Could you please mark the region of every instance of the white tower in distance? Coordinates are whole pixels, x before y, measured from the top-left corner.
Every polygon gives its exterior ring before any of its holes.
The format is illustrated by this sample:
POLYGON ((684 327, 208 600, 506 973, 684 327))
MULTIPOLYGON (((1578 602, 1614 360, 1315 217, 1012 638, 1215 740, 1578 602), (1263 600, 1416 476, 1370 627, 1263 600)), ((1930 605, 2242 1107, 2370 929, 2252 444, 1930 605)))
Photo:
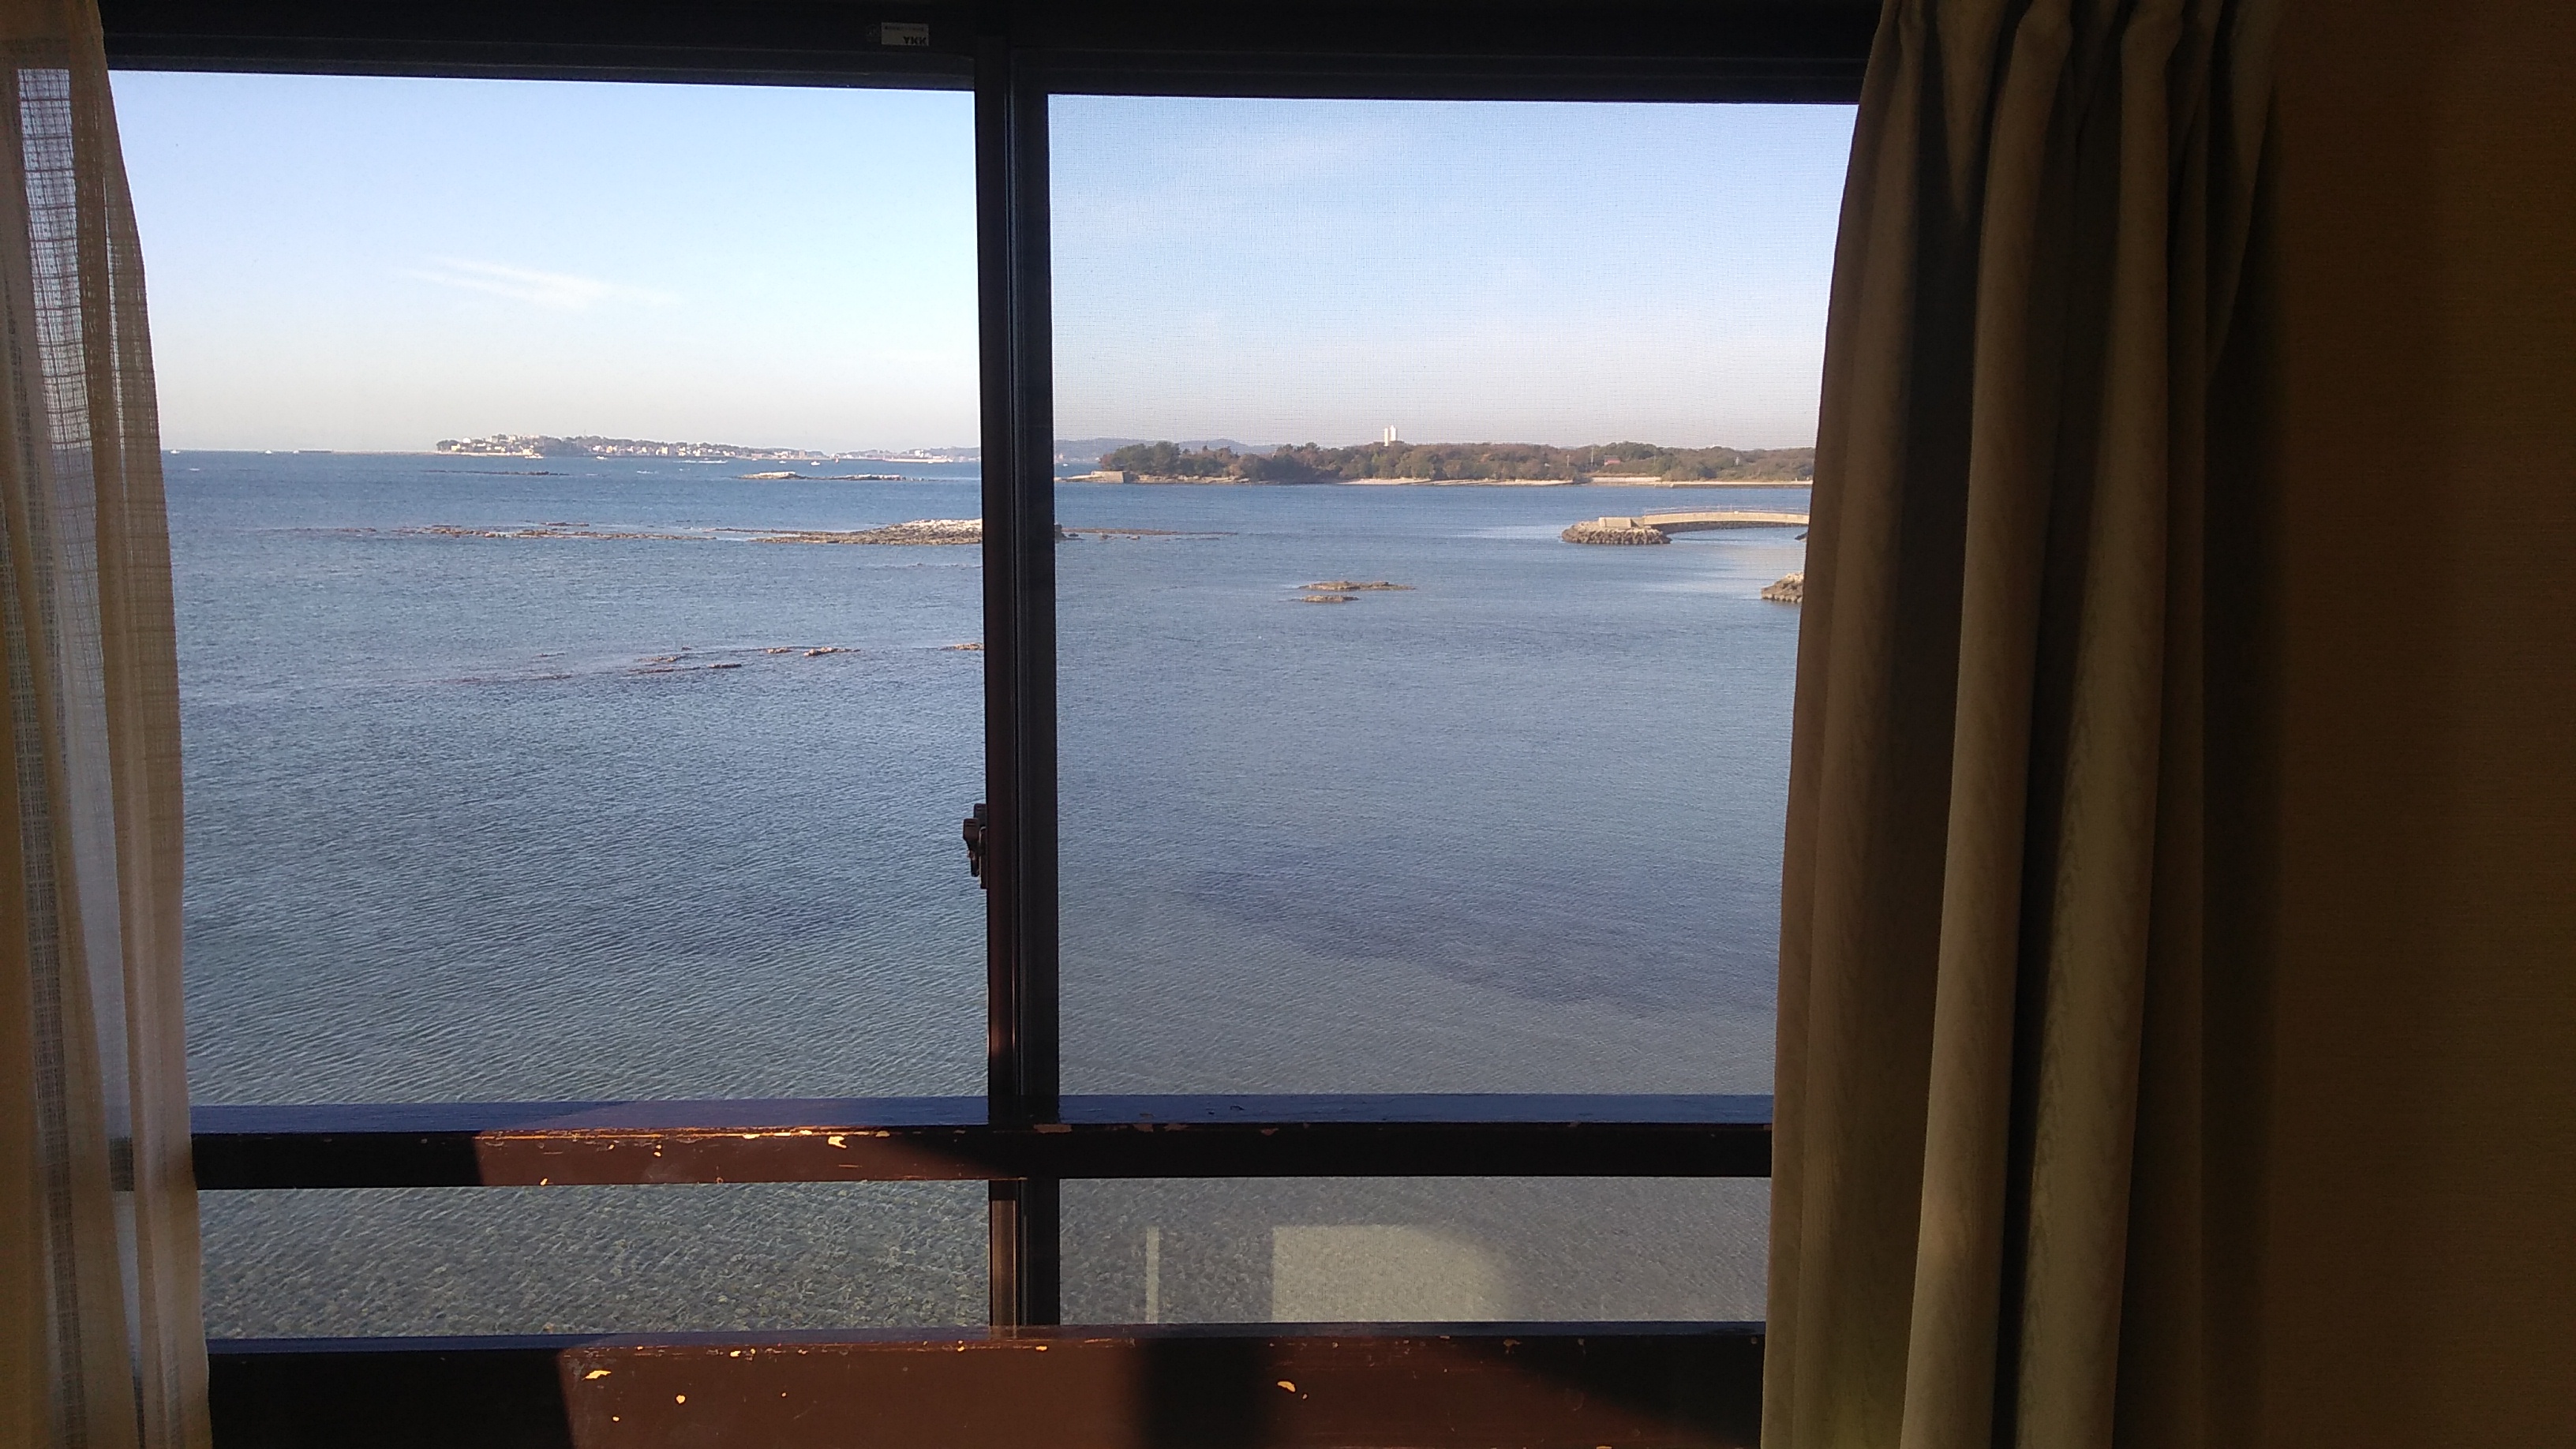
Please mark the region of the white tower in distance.
POLYGON ((1397 441, 1397 430, 1392 424, 1383 429, 1383 443, 1390 446, 1397 441))

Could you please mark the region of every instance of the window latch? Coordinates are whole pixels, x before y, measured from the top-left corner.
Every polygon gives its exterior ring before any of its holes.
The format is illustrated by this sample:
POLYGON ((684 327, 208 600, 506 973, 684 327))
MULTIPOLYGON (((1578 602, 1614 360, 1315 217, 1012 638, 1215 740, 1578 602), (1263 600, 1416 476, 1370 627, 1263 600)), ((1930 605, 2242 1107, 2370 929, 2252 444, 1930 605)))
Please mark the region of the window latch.
POLYGON ((977 802, 973 808, 973 813, 963 820, 962 836, 967 850, 970 875, 976 878, 981 886, 988 889, 990 884, 983 879, 987 852, 988 808, 987 802, 977 802))

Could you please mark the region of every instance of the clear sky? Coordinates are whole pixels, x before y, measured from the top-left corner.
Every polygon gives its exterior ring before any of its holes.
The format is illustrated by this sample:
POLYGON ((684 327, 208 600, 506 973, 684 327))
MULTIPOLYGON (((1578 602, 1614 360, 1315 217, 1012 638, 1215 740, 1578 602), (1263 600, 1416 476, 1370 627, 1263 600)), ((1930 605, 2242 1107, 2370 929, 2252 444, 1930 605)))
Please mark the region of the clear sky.
POLYGON ((165 440, 170 446, 425 449, 438 438, 512 431, 845 447, 971 444, 977 432, 971 101, 962 93, 151 73, 115 76, 119 124, 141 231, 165 440))
MULTIPOLYGON (((837 448, 967 445, 977 440, 970 101, 962 93, 121 72, 114 84, 143 240, 165 440, 172 447, 422 449, 438 438, 502 432, 582 433, 837 448)), ((1801 444, 1812 440, 1824 300, 1851 113, 1840 107, 1698 107, 1063 98, 1054 103, 1058 434, 1357 442, 1392 424, 1413 440, 1801 444)))
POLYGON ((1346 443, 1373 439, 1389 424, 1412 441, 1654 442, 1678 445, 1801 446, 1813 443, 1825 308, 1853 112, 1848 107, 1226 100, 1075 97, 1051 105, 1058 433, 1346 443))

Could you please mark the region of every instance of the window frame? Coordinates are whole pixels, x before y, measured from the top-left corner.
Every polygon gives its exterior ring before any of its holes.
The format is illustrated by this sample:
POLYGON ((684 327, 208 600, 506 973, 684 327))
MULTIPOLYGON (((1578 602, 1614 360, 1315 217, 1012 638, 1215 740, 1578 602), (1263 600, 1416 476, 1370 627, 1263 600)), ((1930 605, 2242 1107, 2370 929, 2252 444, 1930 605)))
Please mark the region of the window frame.
MULTIPOLYGON (((985 1098, 197 1108, 197 1183, 205 1189, 982 1179, 990 1185, 990 1327, 829 1335, 849 1364, 790 1393, 855 1404, 883 1391, 886 1368, 924 1345, 1107 1345, 1099 1371, 1152 1385, 1137 1412, 1190 1414, 1261 1388, 1314 1337, 1283 1329, 1061 1331, 1061 1182, 1067 1178, 1413 1176, 1769 1176, 1769 1097, 1071 1097, 1060 1093, 1058 1022, 1054 488, 1046 107, 1054 94, 1561 100, 1854 102, 1878 17, 1874 0, 1534 0, 1486 8, 1440 0, 1288 0, 1256 8, 1141 0, 912 5, 799 0, 640 4, 611 1, 101 0, 110 66, 153 69, 970 89, 974 92, 985 584, 988 1089, 985 1098), (1153 1371, 1181 1342, 1236 1343, 1216 1379, 1153 1371)), ((219 1439, 260 1443, 285 1414, 304 1435, 386 1431, 393 1399, 327 1391, 354 1364, 361 1385, 446 1384, 407 1423, 423 1443, 491 1442, 459 1416, 512 1410, 545 1443, 593 1398, 569 1365, 580 1340, 248 1341, 214 1348, 219 1439), (518 1393, 532 1354, 551 1357, 560 1395, 518 1393)), ((1541 1341, 1611 1380, 1647 1373, 1626 1402, 1663 1406, 1694 1442, 1739 1442, 1758 1419, 1760 1325, 1554 1325, 1336 1329, 1345 1359, 1311 1371, 1397 1385, 1427 1353, 1469 1397, 1508 1389, 1508 1342, 1541 1341), (1691 1398, 1693 1374, 1725 1387, 1722 1403, 1691 1398)), ((814 1334, 699 1335, 614 1339, 620 1367, 685 1361, 719 1377, 752 1350, 818 1342, 814 1334)), ((1415 1442, 1485 1442, 1490 1430, 1423 1416, 1442 1395, 1416 1389, 1372 1395, 1415 1442)), ((1527 1435, 1615 1443, 1607 1411, 1574 1407, 1527 1435)), ((964 1375, 1029 1386, 1037 1359, 1005 1352, 964 1375)), ((1026 1443, 1025 1429, 989 1428, 954 1442, 1026 1443)), ((1272 1411, 1268 1441, 1297 1440, 1272 1411)), ((758 1415, 728 1421, 757 1438, 758 1415)))

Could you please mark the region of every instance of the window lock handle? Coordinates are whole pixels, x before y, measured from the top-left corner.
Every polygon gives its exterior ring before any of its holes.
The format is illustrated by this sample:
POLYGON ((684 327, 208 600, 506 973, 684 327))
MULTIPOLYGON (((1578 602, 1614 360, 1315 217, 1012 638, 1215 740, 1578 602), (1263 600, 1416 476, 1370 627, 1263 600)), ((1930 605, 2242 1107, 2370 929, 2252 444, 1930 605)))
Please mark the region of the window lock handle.
POLYGON ((972 814, 963 820, 962 836, 967 850, 970 874, 978 880, 980 886, 989 889, 989 882, 984 880, 989 822, 987 802, 976 802, 972 814))

